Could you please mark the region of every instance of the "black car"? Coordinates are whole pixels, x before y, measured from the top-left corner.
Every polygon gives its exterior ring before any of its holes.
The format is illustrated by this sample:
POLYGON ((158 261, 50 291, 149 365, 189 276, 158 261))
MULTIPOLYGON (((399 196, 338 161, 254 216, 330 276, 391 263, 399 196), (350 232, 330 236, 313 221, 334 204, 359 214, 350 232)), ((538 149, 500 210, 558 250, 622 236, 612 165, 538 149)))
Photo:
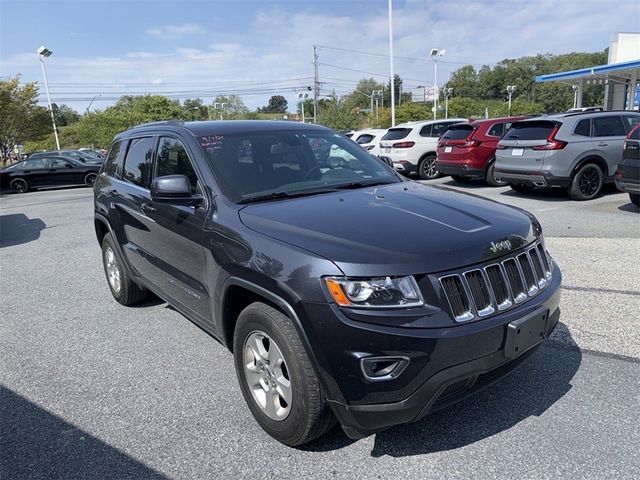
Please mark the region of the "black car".
POLYGON ((632 130, 628 134, 623 147, 623 157, 614 176, 615 183, 618 189, 629 194, 630 201, 635 205, 640 207, 640 124, 632 130))
POLYGON ((55 156, 60 156, 74 159, 82 163, 90 165, 101 165, 104 159, 86 152, 77 150, 53 150, 51 151, 39 152, 33 153, 27 157, 28 159, 47 158, 55 156))
POLYGON ((30 158, 24 161, 16 163, 0 170, 0 188, 10 188, 16 192, 23 193, 35 188, 74 185, 83 185, 92 186, 100 169, 100 165, 90 165, 82 163, 72 158, 57 156, 45 157, 30 158))
POLYGON ((561 272, 545 250, 540 224, 528 212, 470 195, 408 181, 344 136, 321 126, 284 122, 237 121, 229 122, 163 122, 139 126, 116 136, 95 186, 95 229, 111 294, 123 305, 141 302, 150 290, 232 350, 241 390, 256 420, 271 436, 288 445, 299 445, 321 436, 338 420, 349 437, 360 438, 400 423, 410 422, 455 402, 498 379, 529 356, 558 324, 561 272))

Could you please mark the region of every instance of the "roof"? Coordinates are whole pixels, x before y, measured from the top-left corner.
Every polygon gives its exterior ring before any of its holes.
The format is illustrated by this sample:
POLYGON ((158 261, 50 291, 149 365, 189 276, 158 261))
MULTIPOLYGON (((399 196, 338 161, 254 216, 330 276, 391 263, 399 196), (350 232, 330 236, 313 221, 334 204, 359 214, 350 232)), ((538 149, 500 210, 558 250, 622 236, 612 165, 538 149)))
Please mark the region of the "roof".
POLYGON ((405 122, 400 124, 394 126, 389 129, 397 128, 416 127, 414 126, 431 124, 443 122, 466 122, 469 120, 466 118, 440 118, 435 120, 431 119, 432 120, 426 120, 405 122))
POLYGON ((330 130, 320 125, 288 121, 248 120, 206 121, 187 122, 171 120, 169 121, 156 122, 139 125, 129 130, 130 131, 160 129, 164 127, 168 130, 175 128, 188 130, 195 135, 228 134, 243 132, 272 131, 277 130, 330 130))
POLYGON ((535 81, 539 83, 553 81, 562 81, 597 76, 595 77, 614 78, 620 78, 625 79, 630 78, 635 71, 636 76, 640 78, 640 60, 635 60, 624 62, 604 65, 544 75, 535 76, 535 81))

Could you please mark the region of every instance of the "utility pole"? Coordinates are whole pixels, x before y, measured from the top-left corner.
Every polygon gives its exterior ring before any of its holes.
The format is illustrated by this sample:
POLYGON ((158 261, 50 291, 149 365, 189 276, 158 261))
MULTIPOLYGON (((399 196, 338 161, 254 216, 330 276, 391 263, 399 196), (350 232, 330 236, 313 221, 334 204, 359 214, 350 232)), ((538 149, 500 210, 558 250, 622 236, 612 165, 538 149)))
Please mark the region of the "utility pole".
POLYGON ((395 126, 395 81, 393 49, 393 31, 392 8, 392 0, 388 0, 389 45, 390 53, 390 81, 391 115, 391 119, 392 127, 395 126))
POLYGON ((319 88, 318 79, 318 61, 317 46, 313 45, 313 83, 314 81, 313 90, 313 119, 314 123, 317 123, 318 103, 319 88))

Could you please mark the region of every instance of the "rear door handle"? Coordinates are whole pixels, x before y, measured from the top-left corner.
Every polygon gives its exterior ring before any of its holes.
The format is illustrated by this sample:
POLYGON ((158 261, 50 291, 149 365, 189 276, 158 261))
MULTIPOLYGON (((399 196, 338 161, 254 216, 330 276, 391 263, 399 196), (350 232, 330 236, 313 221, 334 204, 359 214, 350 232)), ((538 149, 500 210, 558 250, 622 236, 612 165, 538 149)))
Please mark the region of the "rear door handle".
POLYGON ((156 208, 152 205, 148 203, 144 203, 141 205, 141 209, 145 212, 148 213, 152 213, 156 212, 156 208))

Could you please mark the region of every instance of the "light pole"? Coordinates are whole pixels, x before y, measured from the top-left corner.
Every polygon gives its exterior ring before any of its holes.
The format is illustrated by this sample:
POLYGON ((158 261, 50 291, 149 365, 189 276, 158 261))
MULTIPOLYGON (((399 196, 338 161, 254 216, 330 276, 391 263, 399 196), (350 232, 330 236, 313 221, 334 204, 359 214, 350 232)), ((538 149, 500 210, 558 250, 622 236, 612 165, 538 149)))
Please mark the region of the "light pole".
POLYGON ((54 134, 56 142, 57 150, 60 150, 60 145, 53 111, 48 87, 48 83, 47 79, 44 59, 50 56, 53 52, 44 46, 40 46, 37 51, 39 59, 41 63, 42 70, 45 83, 45 88, 47 96, 49 108, 51 115, 53 127, 54 134))
POLYGON ((305 119, 304 102, 308 99, 310 95, 309 92, 311 91, 311 87, 306 87, 307 92, 297 92, 296 90, 298 100, 301 100, 302 123, 305 123, 305 119))
POLYGON ((389 33, 390 66, 390 82, 391 90, 390 94, 391 102, 391 126, 394 127, 395 125, 395 81, 393 49, 393 32, 392 9, 392 0, 388 0, 388 11, 389 33))
POLYGON ((445 100, 445 119, 449 118, 448 117, 448 99, 451 95, 453 91, 453 88, 449 87, 447 88, 443 88, 443 93, 445 100))
POLYGON ((437 103, 439 95, 438 89, 437 78, 437 64, 438 58, 444 56, 447 50, 443 49, 432 48, 429 53, 431 57, 434 62, 434 120, 436 119, 437 113, 437 103))
POLYGON ((506 87, 506 90, 508 94, 508 116, 511 116, 511 108, 512 96, 514 92, 515 92, 517 87, 514 85, 510 85, 506 87))
POLYGON ((90 108, 92 104, 96 98, 102 96, 102 94, 96 94, 91 100, 86 110, 87 115, 88 114, 90 110, 90 108))
POLYGON ((574 92, 574 99, 573 108, 577 108, 577 103, 579 86, 575 84, 571 86, 574 92))
POLYGON ((214 109, 216 110, 220 110, 220 120, 223 120, 223 115, 224 107, 228 105, 228 103, 220 103, 216 102, 215 104, 214 102, 214 109))

